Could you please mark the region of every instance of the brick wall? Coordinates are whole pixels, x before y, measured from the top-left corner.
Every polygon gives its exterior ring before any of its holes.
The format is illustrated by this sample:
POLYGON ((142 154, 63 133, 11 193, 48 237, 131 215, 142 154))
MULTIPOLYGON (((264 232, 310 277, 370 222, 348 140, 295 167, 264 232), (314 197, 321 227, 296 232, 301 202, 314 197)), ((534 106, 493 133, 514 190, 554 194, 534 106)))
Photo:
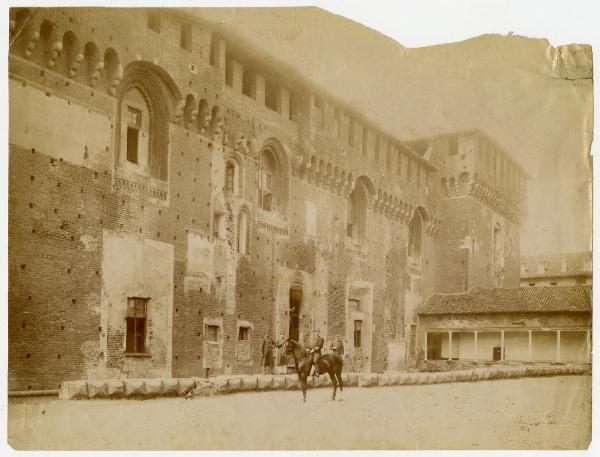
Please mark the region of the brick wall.
MULTIPOLYGON (((209 64, 208 51, 214 24, 194 23, 191 51, 179 48, 179 16, 164 14, 160 36, 147 28, 146 10, 74 9, 38 9, 10 51, 11 111, 9 178, 9 389, 55 389, 62 380, 126 376, 187 376, 233 372, 259 372, 262 338, 266 332, 287 334, 290 286, 303 288, 301 335, 307 340, 316 327, 327 337, 351 335, 346 293, 357 283, 374 296, 368 316, 368 346, 355 350, 347 339, 346 352, 356 355, 356 367, 380 372, 388 367, 388 344, 408 338, 407 327, 414 319, 414 308, 432 292, 458 289, 468 277, 457 247, 470 229, 484 233, 498 216, 472 199, 445 201, 440 194, 432 165, 404 148, 399 168, 395 157, 387 164, 385 147, 378 162, 360 152, 360 134, 352 147, 344 135, 337 139, 317 125, 317 109, 309 87, 291 91, 283 80, 282 91, 290 90, 300 111, 295 121, 266 107, 259 95, 253 99, 224 84, 224 69, 209 64), (125 166, 115 143, 119 91, 124 77, 136 82, 129 69, 144 68, 166 92, 167 140, 158 152, 168 157, 168 178, 162 181, 140 175, 125 166), (119 271, 106 261, 105 238, 123 237, 142 247, 151 241, 174 256, 158 295, 164 306, 172 306, 165 323, 149 315, 150 358, 131 360, 124 355, 124 322, 115 322, 115 309, 122 311, 128 294, 153 290, 152 260, 143 260, 139 272, 132 273, 132 284, 107 301, 108 275, 119 271), (264 144, 274 144, 279 151, 281 172, 285 174, 281 195, 288 196, 278 217, 260 212, 257 199, 259 153, 264 144), (361 247, 351 246, 345 234, 347 197, 360 178, 368 187, 367 234, 361 247), (72 67, 64 53, 51 68, 47 51, 68 29, 76 34, 83 54, 87 43, 96 46, 99 55, 87 54, 79 67, 72 67), (427 214, 421 260, 412 268, 407 257, 408 223, 419 206, 427 214), (181 104, 186 100, 221 108, 220 126, 208 127, 181 104), (250 214, 250 251, 243 256, 237 252, 238 215, 243 208, 250 214), (235 196, 224 192, 225 160, 234 157, 240 169, 240 192, 235 196), (225 213, 227 230, 224 239, 213 238, 214 213, 225 213), (35 32, 48 17, 57 26, 47 42, 35 39, 35 32), (110 47, 118 57, 118 66, 92 71, 110 47), (238 342, 240 321, 252 327, 241 357, 238 342), (316 233, 308 233, 311 214, 306 205, 316 208, 316 233), (218 326, 217 342, 208 341, 207 323, 218 326)), ((519 278, 517 226, 507 224, 505 275, 507 283, 519 278)), ((257 84, 271 76, 272 68, 257 69, 257 84)), ((227 43, 219 42, 217 61, 222 61, 227 43)), ((488 279, 472 274, 469 280, 483 285, 488 279)), ((371 125, 372 151, 375 135, 386 136, 371 125)), ((481 260, 489 246, 481 236, 481 260)), ((324 125, 330 125, 334 110, 332 106, 324 125)), ((397 141, 383 138, 381 145, 397 141)))

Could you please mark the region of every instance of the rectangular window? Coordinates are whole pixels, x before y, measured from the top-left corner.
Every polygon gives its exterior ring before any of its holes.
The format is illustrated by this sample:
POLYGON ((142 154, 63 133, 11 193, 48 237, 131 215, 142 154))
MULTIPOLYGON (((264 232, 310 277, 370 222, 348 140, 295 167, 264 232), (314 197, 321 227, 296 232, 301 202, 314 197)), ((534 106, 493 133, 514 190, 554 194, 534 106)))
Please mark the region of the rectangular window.
POLYGON ((219 330, 219 326, 217 325, 212 325, 206 324, 205 327, 205 339, 211 342, 215 342, 218 341, 219 330))
POLYGON ((148 298, 143 298, 133 297, 128 299, 128 304, 126 321, 127 325, 126 334, 126 353, 145 353, 146 326, 147 312, 147 306, 148 298))
POLYGON ((278 86, 275 84, 267 80, 265 83, 265 106, 270 109, 274 111, 278 111, 278 86))
POLYGON ((239 327, 238 338, 239 341, 245 341, 249 340, 250 330, 250 328, 248 327, 239 327))
POLYGON ((228 86, 233 87, 233 71, 234 73, 233 66, 233 60, 229 58, 226 58, 225 69, 225 81, 228 86))
POLYGON ((139 136, 142 123, 142 114, 140 110, 128 106, 127 115, 127 161, 137 164, 138 162, 139 136))
POLYGON ((359 348, 361 347, 362 339, 362 320, 355 320, 354 323, 354 346, 355 348, 359 348))
POLYGON ((161 29, 161 19, 159 13, 150 13, 148 16, 148 28, 157 33, 160 33, 161 29))
POLYGON ((249 97, 254 98, 254 79, 255 77, 252 71, 244 67, 242 81, 242 93, 249 97))
POLYGON ((180 47, 186 50, 191 51, 192 43, 192 28, 191 24, 182 24, 180 34, 180 47))

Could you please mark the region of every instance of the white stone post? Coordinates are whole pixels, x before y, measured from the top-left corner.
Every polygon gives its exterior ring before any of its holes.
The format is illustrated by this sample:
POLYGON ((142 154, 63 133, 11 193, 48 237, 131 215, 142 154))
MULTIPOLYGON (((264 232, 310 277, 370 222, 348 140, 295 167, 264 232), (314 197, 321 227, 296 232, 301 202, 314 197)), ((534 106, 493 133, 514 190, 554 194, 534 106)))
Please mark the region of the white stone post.
POLYGON ((474 360, 477 361, 478 361, 478 331, 474 331, 474 360))
POLYGON ((586 348, 587 346, 587 353, 586 357, 588 362, 592 361, 591 360, 591 333, 589 330, 585 333, 587 333, 586 348))
POLYGON ((501 359, 499 360, 504 361, 505 359, 505 350, 504 343, 505 345, 504 338, 504 330, 501 330, 501 359))
POLYGON ((449 331, 448 334, 449 340, 448 349, 449 353, 448 360, 451 360, 452 358, 452 331, 449 331))
POLYGON ((528 360, 531 362, 533 358, 532 347, 532 330, 528 330, 528 360))
POLYGON ((560 350, 561 332, 560 330, 556 330, 556 334, 557 338, 556 343, 556 361, 559 362, 561 357, 560 350))
POLYGON ((428 349, 427 345, 428 333, 426 332, 424 332, 424 360, 427 361, 428 359, 428 349))

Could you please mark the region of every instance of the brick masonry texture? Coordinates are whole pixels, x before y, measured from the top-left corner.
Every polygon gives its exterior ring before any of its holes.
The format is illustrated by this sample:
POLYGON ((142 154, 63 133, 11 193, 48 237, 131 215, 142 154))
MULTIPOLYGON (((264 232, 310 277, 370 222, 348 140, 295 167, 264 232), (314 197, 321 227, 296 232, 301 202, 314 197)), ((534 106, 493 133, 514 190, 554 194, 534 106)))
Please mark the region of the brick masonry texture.
POLYGON ((410 345, 410 326, 416 322, 415 308, 433 293, 465 291, 469 287, 519 286, 519 226, 525 178, 519 166, 483 132, 473 131, 424 139, 418 147, 391 137, 363 117, 270 56, 265 66, 245 65, 245 51, 257 62, 264 60, 261 51, 240 49, 218 25, 174 10, 161 13, 160 35, 148 28, 149 9, 11 9, 9 179, 9 390, 57 389, 62 381, 152 377, 183 378, 221 374, 260 373, 262 336, 288 335, 290 287, 302 289, 299 337, 306 343, 318 327, 326 338, 344 336, 349 370, 381 372, 398 363, 414 367, 414 347, 410 345), (151 109, 147 168, 129 163, 118 139, 126 120, 122 107, 130 86, 140 90, 151 109), (156 313, 147 317, 146 355, 133 357, 125 352, 127 297, 146 297, 156 313), (275 212, 259 209, 259 171, 268 153, 274 158, 275 212), (250 69, 252 96, 224 81, 227 62, 250 69), (249 252, 238 253, 241 210, 249 215, 249 252), (226 161, 236 164, 236 190, 225 189, 226 161), (356 215, 354 236, 346 236, 349 200, 354 198, 356 215), (364 320, 362 347, 353 347, 353 320, 364 320), (190 49, 180 46, 181 23, 193 24, 190 49), (264 105, 265 82, 277 89, 275 110, 264 105), (360 296, 365 308, 358 317, 348 307, 349 294, 360 296), (215 236, 219 214, 226 218, 224 236, 215 236), (239 326, 249 326, 248 340, 240 340, 239 326), (210 325, 218 326, 217 341, 211 341, 210 325), (409 247, 411 237, 420 239, 417 251, 409 247), (131 256, 109 250, 124 245, 131 256), (362 126, 370 133, 363 149, 362 126), (155 275, 163 272, 158 293, 155 275), (500 164, 497 174, 489 156, 500 164), (118 281, 120 289, 105 289, 118 281))

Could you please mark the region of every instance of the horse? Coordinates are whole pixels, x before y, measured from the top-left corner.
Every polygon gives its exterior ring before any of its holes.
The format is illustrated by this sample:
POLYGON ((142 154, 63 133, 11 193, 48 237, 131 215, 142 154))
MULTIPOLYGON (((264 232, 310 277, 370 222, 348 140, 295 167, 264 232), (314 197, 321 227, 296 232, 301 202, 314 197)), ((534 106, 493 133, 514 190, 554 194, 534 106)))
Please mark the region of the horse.
MULTIPOLYGON (((285 342, 285 351, 293 356, 295 368, 300 382, 303 395, 303 401, 306 402, 307 379, 313 365, 313 357, 296 341, 288 338, 285 342)), ((332 399, 335 401, 338 383, 341 391, 343 391, 343 383, 341 374, 343 362, 340 356, 336 353, 330 353, 321 356, 318 362, 318 370, 320 374, 328 373, 333 383, 333 392, 332 399)))

